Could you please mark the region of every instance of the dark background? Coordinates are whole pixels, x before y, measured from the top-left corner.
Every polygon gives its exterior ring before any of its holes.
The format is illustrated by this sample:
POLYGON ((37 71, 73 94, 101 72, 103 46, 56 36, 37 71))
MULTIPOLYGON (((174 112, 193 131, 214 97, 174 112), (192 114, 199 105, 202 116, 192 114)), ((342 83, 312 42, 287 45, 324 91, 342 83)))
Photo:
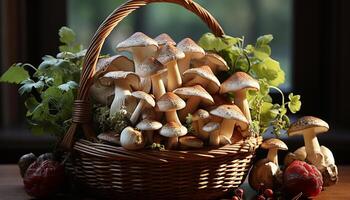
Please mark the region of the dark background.
MULTIPOLYGON (((335 155, 337 162, 343 164, 350 164, 350 159, 347 155, 350 142, 350 121, 348 115, 350 111, 349 92, 350 70, 348 62, 349 58, 350 34, 349 22, 350 16, 350 1, 342 0, 328 0, 324 1, 312 0, 305 1, 301 0, 294 0, 293 4, 292 61, 292 91, 297 94, 301 94, 303 103, 302 110, 298 115, 310 115, 317 116, 327 121, 331 126, 330 132, 319 137, 320 143, 332 149, 335 155)), ((38 0, 2 0, 0 6, 0 25, 1 29, 0 52, 0 72, 4 71, 12 64, 19 61, 32 63, 36 65, 41 62, 41 57, 46 54, 55 55, 59 44, 57 37, 57 30, 62 26, 67 24, 67 5, 65 0, 56 1, 38 0)), ((6 113, 0 120, 0 152, 4 152, 0 158, 0 163, 7 163, 16 162, 20 155, 29 152, 39 153, 47 151, 53 144, 53 140, 50 136, 38 137, 31 136, 26 128, 23 118, 23 107, 15 86, 1 84, 0 91, 1 112, 6 113)), ((303 144, 302 138, 288 138, 286 141, 292 151, 303 144)), ((142 23, 134 23, 135 29, 142 29, 142 23)), ((143 16, 142 10, 135 15, 143 16)))

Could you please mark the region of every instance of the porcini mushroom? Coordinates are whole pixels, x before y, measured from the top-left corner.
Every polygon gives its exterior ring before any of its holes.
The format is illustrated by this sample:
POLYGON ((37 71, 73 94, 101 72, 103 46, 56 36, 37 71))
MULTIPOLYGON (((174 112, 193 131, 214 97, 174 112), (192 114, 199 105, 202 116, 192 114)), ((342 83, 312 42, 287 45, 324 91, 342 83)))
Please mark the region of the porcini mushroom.
POLYGON ((319 170, 322 174, 323 180, 323 186, 330 186, 336 184, 338 180, 338 170, 336 164, 335 166, 335 161, 334 157, 332 153, 327 147, 323 146, 321 146, 321 151, 324 157, 324 168, 319 170))
MULTIPOLYGON (((114 85, 114 99, 111 105, 110 110, 110 116, 112 116, 119 112, 122 107, 122 106, 126 104, 126 99, 131 96, 131 90, 134 89, 138 89, 139 87, 140 79, 138 75, 133 72, 117 71, 113 71, 115 72, 109 72, 99 79, 99 80, 102 85, 109 86, 114 85)), ((127 111, 129 112, 133 109, 128 109, 128 105, 127 107, 127 111)))
POLYGON ((165 112, 167 122, 175 122, 179 124, 181 124, 176 111, 182 109, 186 106, 186 103, 178 96, 172 92, 168 92, 159 98, 156 104, 156 111, 165 112))
POLYGON ((192 68, 187 70, 183 73, 184 81, 184 86, 187 86, 200 85, 207 90, 210 94, 214 94, 218 91, 220 87, 220 83, 216 76, 214 75, 209 66, 201 66, 203 67, 196 68, 192 68))
POLYGON ((252 78, 251 76, 244 72, 236 72, 221 84, 220 89, 220 94, 231 92, 234 92, 234 101, 237 106, 241 109, 243 113, 246 117, 249 122, 251 122, 251 117, 250 113, 248 99, 247 101, 246 94, 247 90, 259 90, 260 88, 258 81, 252 78))
POLYGON ((180 121, 184 121, 186 117, 189 113, 193 113, 198 107, 198 106, 201 102, 206 105, 213 105, 214 101, 212 97, 203 87, 199 85, 194 85, 196 86, 183 87, 175 89, 173 92, 183 99, 187 99, 185 108, 179 111, 178 116, 179 114, 180 121))
POLYGON ((171 91, 170 92, 179 87, 182 85, 182 81, 177 62, 177 60, 181 59, 185 57, 185 55, 182 51, 178 50, 175 46, 169 43, 166 43, 161 49, 157 58, 157 60, 165 66, 168 70, 167 79, 168 79, 167 88, 168 86, 167 91, 171 91))
MULTIPOLYGON (((140 32, 137 32, 122 42, 117 45, 117 50, 120 51, 127 51, 132 53, 133 59, 135 66, 135 73, 139 75, 140 72, 142 72, 142 65, 140 65, 148 59, 148 58, 156 56, 159 47, 156 41, 150 38, 144 34, 140 32)), ((147 84, 151 82, 150 81, 149 77, 141 77, 141 88, 144 89, 142 88, 148 89, 147 84)), ((146 91, 144 92, 150 92, 148 91, 144 90, 146 91)))
POLYGON ((178 60, 178 64, 180 73, 182 75, 184 71, 185 71, 190 68, 190 63, 192 59, 199 59, 205 56, 205 51, 191 39, 190 38, 186 38, 182 40, 177 44, 177 48, 184 52, 185 56, 184 58, 178 60))
POLYGON ((207 51, 205 55, 203 58, 195 60, 192 61, 194 67, 199 67, 205 65, 209 66, 214 74, 218 73, 220 71, 228 71, 229 69, 229 68, 225 60, 220 56, 214 53, 208 52, 207 51))
POLYGON ((168 141, 167 148, 169 149, 173 149, 177 147, 178 143, 178 138, 187 134, 187 130, 186 127, 185 127, 180 124, 173 121, 166 123, 161 129, 160 128, 159 134, 165 137, 169 138, 168 141))
POLYGON ((210 111, 210 114, 223 118, 221 125, 220 135, 226 136, 229 140, 232 136, 233 132, 236 125, 240 126, 241 130, 246 130, 248 127, 249 123, 246 118, 241 111, 236 105, 222 105, 210 111))
POLYGON ((158 44, 159 47, 161 47, 168 43, 172 45, 176 45, 176 42, 167 34, 165 33, 163 33, 159 35, 155 38, 154 39, 158 44))
POLYGON ((210 115, 208 111, 202 109, 198 109, 192 116, 192 122, 196 124, 196 132, 192 133, 196 136, 201 139, 206 140, 209 138, 209 134, 205 131, 202 130, 203 127, 209 120, 210 115))
POLYGON ((162 95, 166 93, 165 85, 162 78, 164 74, 166 74, 168 70, 167 69, 163 69, 158 71, 152 75, 151 76, 152 88, 152 92, 155 97, 156 100, 158 100, 162 95))
POLYGON ((107 133, 102 133, 97 136, 97 138, 101 140, 102 141, 113 144, 121 145, 120 142, 120 135, 114 132, 105 132, 107 133))
POLYGON ((180 148, 185 149, 193 149, 202 148, 204 145, 203 141, 193 136, 182 136, 184 137, 180 137, 179 140, 180 148))
POLYGON ((145 144, 143 136, 140 131, 138 131, 131 127, 125 127, 121 133, 120 138, 120 142, 122 147, 128 150, 136 150, 141 149, 143 148, 145 144))
POLYGON ((288 135, 290 136, 299 135, 303 135, 307 157, 306 159, 311 163, 317 167, 319 169, 321 169, 324 165, 324 157, 321 151, 321 149, 318 141, 316 135, 319 134, 327 132, 329 128, 329 125, 324 121, 318 118, 310 116, 305 116, 303 117, 298 119, 295 123, 291 124, 290 128, 288 130, 288 135))
POLYGON ((277 155, 278 150, 288 150, 288 148, 286 144, 282 141, 278 139, 274 138, 270 138, 272 139, 265 140, 261 145, 261 146, 263 149, 267 149, 268 151, 267 159, 272 162, 279 166, 278 161, 278 153, 277 155))
POLYGON ((149 57, 142 63, 141 63, 137 74, 139 75, 141 79, 141 83, 142 91, 149 93, 151 89, 152 84, 151 83, 151 78, 153 74, 157 74, 159 71, 164 69, 164 66, 157 60, 153 57, 149 57))
POLYGON ((155 106, 155 102, 154 98, 150 95, 142 91, 136 91, 131 93, 132 96, 140 100, 130 118, 130 122, 133 124, 135 124, 137 121, 142 111, 146 106, 150 106, 153 107, 155 106))
POLYGON ((148 145, 153 143, 153 134, 155 130, 159 130, 162 126, 163 125, 159 122, 154 120, 148 119, 144 119, 136 125, 136 128, 142 131, 144 131, 145 139, 145 143, 148 144, 148 145))
POLYGON ((209 133, 209 145, 214 146, 218 146, 220 143, 220 123, 216 122, 210 122, 203 126, 202 130, 208 133, 209 133))

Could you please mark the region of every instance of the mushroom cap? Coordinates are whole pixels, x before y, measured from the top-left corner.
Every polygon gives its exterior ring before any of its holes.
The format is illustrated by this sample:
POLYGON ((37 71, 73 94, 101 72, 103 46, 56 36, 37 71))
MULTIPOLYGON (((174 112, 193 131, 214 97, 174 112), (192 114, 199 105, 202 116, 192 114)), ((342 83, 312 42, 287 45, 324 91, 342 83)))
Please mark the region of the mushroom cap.
POLYGON ((179 142, 181 146, 182 145, 186 147, 193 148, 202 148, 204 145, 203 141, 200 139, 193 136, 186 136, 179 138, 179 142))
POLYGON ((173 45, 176 45, 176 43, 168 34, 164 33, 163 33, 159 35, 155 38, 154 39, 158 44, 159 46, 164 45, 167 43, 169 43, 173 45))
POLYGON ((187 70, 183 73, 184 81, 185 82, 189 81, 189 80, 193 79, 197 76, 209 81, 209 85, 210 83, 214 89, 215 88, 219 89, 220 85, 220 81, 218 79, 214 74, 210 68, 210 67, 206 65, 196 68, 191 68, 187 70))
POLYGON ((288 150, 288 148, 286 144, 282 141, 278 139, 274 138, 270 138, 272 139, 265 140, 261 145, 262 148, 267 149, 275 149, 284 150, 288 150))
POLYGON ((158 72, 159 71, 164 69, 164 66, 157 60, 153 57, 150 57, 140 64, 139 69, 137 73, 139 76, 144 77, 149 76, 158 72))
POLYGON ((122 147, 128 150, 134 150, 141 149, 143 148, 145 144, 144 139, 140 131, 136 130, 133 128, 129 126, 125 128, 124 128, 120 135, 120 142, 122 147))
POLYGON ((223 104, 225 105, 221 105, 214 109, 210 111, 210 114, 226 119, 235 120, 236 122, 241 128, 243 130, 247 129, 249 125, 249 123, 247 119, 237 105, 231 105, 223 104))
POLYGON ((183 99, 187 99, 193 97, 199 97, 201 98, 201 102, 207 105, 213 105, 214 103, 213 97, 201 86, 199 85, 194 85, 196 86, 183 87, 175 89, 173 92, 174 93, 181 97, 183 99))
POLYGON ((167 70, 169 69, 166 68, 162 69, 151 75, 151 79, 153 77, 160 76, 161 77, 169 71, 167 70))
POLYGON ((121 80, 126 81, 132 88, 137 90, 138 89, 140 88, 140 78, 137 74, 133 72, 119 71, 112 71, 114 72, 109 72, 104 75, 103 77, 99 78, 100 83, 105 86, 109 86, 112 85, 114 81, 121 80))
POLYGON ((102 133, 97 136, 97 138, 103 141, 115 144, 120 145, 120 135, 115 133, 116 132, 109 132, 105 133, 102 133))
POLYGON ((198 59, 204 57, 205 53, 205 51, 191 39, 190 38, 186 38, 182 40, 177 44, 177 48, 184 52, 186 56, 186 57, 190 57, 194 59, 198 59))
POLYGON ((209 112, 203 109, 198 109, 192 116, 192 121, 196 121, 200 119, 208 119, 210 116, 209 112))
POLYGON ((149 119, 145 119, 143 120, 136 125, 136 128, 143 131, 152 131, 160 129, 162 126, 163 125, 159 122, 154 120, 149 119))
POLYGON ((259 90, 260 88, 258 81, 251 77, 251 76, 244 72, 237 72, 232 75, 226 80, 221 84, 220 89, 220 93, 235 92, 242 90, 259 90))
POLYGON ((174 45, 167 43, 161 49, 157 58, 158 61, 164 65, 165 65, 170 62, 173 61, 184 58, 185 56, 185 55, 181 50, 177 49, 174 45))
POLYGON ((95 77, 99 78, 100 77, 106 73, 113 71, 134 71, 134 62, 125 56, 119 55, 114 55, 114 56, 102 58, 98 59, 96 66, 96 70, 95 77))
POLYGON ((184 101, 178 96, 172 92, 167 92, 159 98, 156 104, 156 110, 158 111, 165 112, 174 110, 178 110, 183 109, 186 105, 185 101, 184 101))
POLYGON ((311 116, 306 116, 299 118, 297 121, 292 124, 288 130, 288 135, 290 136, 299 135, 303 135, 304 131, 312 129, 315 134, 327 132, 329 130, 329 126, 326 122, 321 119, 311 116))
POLYGON ((182 125, 175 122, 168 122, 167 124, 163 125, 164 126, 160 129, 159 134, 166 137, 179 137, 183 136, 187 134, 187 128, 183 126, 182 125))
POLYGON ((149 94, 145 92, 141 91, 136 91, 131 93, 132 96, 141 100, 143 100, 148 104, 153 107, 155 106, 155 101, 153 97, 149 94))
POLYGON ((199 67, 204 65, 208 65, 212 70, 213 71, 228 71, 229 69, 229 68, 226 61, 220 56, 217 54, 209 52, 206 52, 206 54, 202 59, 194 60, 192 62, 195 67, 199 67))
POLYGON ((208 123, 202 127, 202 130, 209 133, 220 129, 220 123, 216 122, 210 122, 208 123))
POLYGON ((129 51, 132 49, 130 48, 141 47, 147 47, 152 51, 156 52, 158 49, 159 48, 157 42, 143 33, 141 32, 137 32, 122 42, 117 45, 117 50, 120 51, 129 51))

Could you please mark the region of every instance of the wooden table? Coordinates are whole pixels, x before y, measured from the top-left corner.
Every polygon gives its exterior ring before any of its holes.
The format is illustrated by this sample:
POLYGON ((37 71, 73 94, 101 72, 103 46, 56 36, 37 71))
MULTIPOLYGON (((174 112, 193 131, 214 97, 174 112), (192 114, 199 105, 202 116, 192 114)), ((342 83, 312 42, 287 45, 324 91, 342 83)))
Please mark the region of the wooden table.
MULTIPOLYGON (((0 200, 25 200, 30 198, 25 192, 23 188, 22 178, 20 177, 18 167, 15 165, 0 165, 0 200)), ((339 166, 339 172, 340 174, 339 183, 335 186, 328 188, 319 195, 316 199, 319 200, 329 200, 333 199, 340 200, 345 200, 350 199, 350 192, 348 191, 350 188, 350 166, 339 166)), ((253 195, 253 191, 248 185, 247 183, 244 183, 242 187, 252 195, 253 195)))

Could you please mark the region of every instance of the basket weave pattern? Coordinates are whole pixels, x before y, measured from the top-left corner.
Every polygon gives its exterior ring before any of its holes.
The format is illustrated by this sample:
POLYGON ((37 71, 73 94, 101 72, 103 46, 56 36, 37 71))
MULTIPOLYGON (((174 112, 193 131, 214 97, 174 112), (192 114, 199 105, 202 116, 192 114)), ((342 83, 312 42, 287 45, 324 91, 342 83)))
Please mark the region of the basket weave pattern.
POLYGON ((66 167, 72 172, 76 181, 94 193, 106 198, 121 199, 215 199, 221 196, 230 189, 236 188, 241 184, 248 172, 256 149, 261 143, 262 137, 252 137, 237 143, 216 148, 206 148, 198 150, 184 151, 176 151, 172 150, 160 151, 143 150, 139 151, 128 151, 122 148, 93 142, 84 139, 74 142, 74 136, 81 127, 86 139, 94 139, 94 134, 91 127, 91 119, 89 99, 89 90, 95 70, 96 63, 105 39, 120 21, 133 11, 144 5, 155 2, 165 2, 178 4, 197 15, 204 21, 216 36, 223 36, 224 32, 216 20, 203 8, 191 0, 130 0, 112 12, 101 25, 95 34, 88 49, 84 60, 81 80, 77 99, 74 104, 73 117, 73 122, 60 146, 67 150, 72 150, 72 162, 66 167))

